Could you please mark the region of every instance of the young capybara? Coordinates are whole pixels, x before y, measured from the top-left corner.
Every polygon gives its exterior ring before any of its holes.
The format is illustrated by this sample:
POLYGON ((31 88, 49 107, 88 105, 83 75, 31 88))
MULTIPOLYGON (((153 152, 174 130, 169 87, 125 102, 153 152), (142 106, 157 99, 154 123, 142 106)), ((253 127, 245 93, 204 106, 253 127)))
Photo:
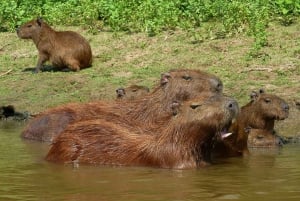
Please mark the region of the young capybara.
POLYGON ((121 87, 121 88, 116 89, 116 91, 117 97, 116 95, 117 100, 123 100, 127 99, 128 100, 132 100, 145 95, 149 93, 150 92, 149 88, 145 86, 135 85, 131 85, 131 86, 124 88, 121 87))
POLYGON ((262 90, 259 90, 259 92, 253 92, 250 96, 251 100, 249 103, 242 107, 236 122, 232 124, 231 128, 229 129, 232 135, 226 138, 222 141, 215 144, 215 149, 216 155, 230 156, 249 155, 248 144, 248 136, 252 129, 258 129, 265 130, 264 133, 273 133, 275 120, 283 120, 288 117, 289 111, 289 107, 286 101, 275 95, 266 93, 262 90))
POLYGON ((79 34, 75 32, 71 31, 56 31, 52 28, 40 18, 29 21, 17 29, 17 34, 20 38, 25 39, 32 39, 37 48, 39 53, 38 60, 36 67, 35 72, 39 72, 46 61, 50 60, 53 66, 60 68, 69 68, 74 71, 78 71, 83 68, 90 67, 92 63, 92 53, 91 48, 87 40, 79 34))
POLYGON ((83 104, 77 103, 68 104, 47 110, 38 116, 29 123, 22 133, 22 137, 27 139, 50 142, 52 141, 53 137, 57 135, 64 130, 67 125, 75 121, 78 121, 94 119, 102 117, 105 113, 111 113, 110 118, 113 116, 115 121, 122 121, 130 124, 136 122, 142 122, 150 128, 155 129, 154 125, 163 118, 171 113, 170 106, 175 101, 184 101, 200 95, 207 97, 217 94, 221 94, 223 89, 222 83, 218 77, 198 70, 192 70, 178 69, 162 74, 161 81, 152 92, 140 98, 133 100, 127 100, 108 103, 101 101, 83 104))
POLYGON ((61 163, 79 163, 88 164, 132 166, 146 166, 164 168, 184 169, 201 167, 207 164, 206 155, 211 150, 206 150, 214 137, 228 128, 238 112, 238 104, 234 99, 222 96, 216 96, 203 100, 203 97, 193 99, 177 105, 179 107, 172 108, 174 111, 168 120, 160 123, 158 134, 148 135, 139 134, 143 129, 139 128, 145 126, 143 122, 132 125, 124 124, 120 125, 110 121, 99 119, 77 122, 70 125, 55 139, 47 155, 46 160, 61 163))
POLYGON ((24 112, 20 112, 16 111, 14 106, 12 105, 8 105, 6 106, 1 106, 0 109, 0 119, 8 119, 20 121, 24 120, 28 120, 29 118, 33 117, 33 115, 26 111, 24 112))
POLYGON ((262 129, 250 129, 248 137, 248 147, 255 148, 268 148, 275 147, 273 148, 280 147, 283 145, 283 142, 281 138, 272 132, 262 129))

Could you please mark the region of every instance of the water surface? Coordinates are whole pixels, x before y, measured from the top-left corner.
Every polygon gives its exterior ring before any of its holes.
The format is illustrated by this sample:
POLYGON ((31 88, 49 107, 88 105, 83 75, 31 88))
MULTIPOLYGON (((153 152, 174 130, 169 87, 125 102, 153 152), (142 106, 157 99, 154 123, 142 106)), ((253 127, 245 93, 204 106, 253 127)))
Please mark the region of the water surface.
POLYGON ((75 168, 69 165, 52 164, 43 160, 50 145, 36 142, 21 140, 20 133, 23 125, 19 123, 7 122, 0 122, 0 200, 13 200, 32 201, 36 200, 95 201, 118 201, 122 200, 135 201, 169 201, 175 201, 186 200, 190 201, 223 200, 264 201, 273 200, 300 200, 300 144, 287 145, 280 149, 263 150, 259 149, 251 150, 251 156, 247 158, 233 158, 218 160, 210 167, 194 170, 173 170, 138 167, 108 167, 80 166, 75 168))

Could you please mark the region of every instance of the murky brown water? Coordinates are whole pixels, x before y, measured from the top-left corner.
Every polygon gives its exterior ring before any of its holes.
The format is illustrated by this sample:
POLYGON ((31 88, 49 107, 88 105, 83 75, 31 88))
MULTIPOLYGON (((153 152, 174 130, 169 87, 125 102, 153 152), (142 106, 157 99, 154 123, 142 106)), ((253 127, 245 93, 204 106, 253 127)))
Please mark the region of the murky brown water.
POLYGON ((139 201, 149 200, 174 201, 186 200, 190 201, 223 200, 267 201, 272 200, 300 200, 300 144, 288 145, 279 150, 251 150, 252 155, 248 158, 235 158, 225 159, 207 168, 181 171, 138 167, 104 167, 82 166, 77 168, 49 163, 43 160, 49 145, 23 140, 19 137, 22 125, 11 123, 5 124, 0 122, 0 200, 28 200, 32 201, 36 200, 97 201, 118 201, 122 200, 139 201))

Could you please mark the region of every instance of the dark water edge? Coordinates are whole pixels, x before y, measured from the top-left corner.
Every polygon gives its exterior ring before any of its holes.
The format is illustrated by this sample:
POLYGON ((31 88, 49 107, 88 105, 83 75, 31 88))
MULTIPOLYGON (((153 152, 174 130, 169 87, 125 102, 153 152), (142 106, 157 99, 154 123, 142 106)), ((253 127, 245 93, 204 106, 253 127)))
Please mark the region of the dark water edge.
POLYGON ((0 123, 0 200, 31 200, 63 200, 70 201, 85 200, 89 201, 104 200, 112 201, 119 200, 135 200, 139 201, 148 200, 202 200, 241 200, 245 201, 289 200, 300 200, 300 144, 296 143, 287 145, 280 149, 251 149, 251 156, 244 158, 232 158, 215 161, 210 167, 193 170, 174 170, 137 167, 117 167, 81 166, 74 168, 69 165, 50 164, 43 159, 50 145, 36 142, 22 140, 19 135, 24 124, 7 123, 0 123))

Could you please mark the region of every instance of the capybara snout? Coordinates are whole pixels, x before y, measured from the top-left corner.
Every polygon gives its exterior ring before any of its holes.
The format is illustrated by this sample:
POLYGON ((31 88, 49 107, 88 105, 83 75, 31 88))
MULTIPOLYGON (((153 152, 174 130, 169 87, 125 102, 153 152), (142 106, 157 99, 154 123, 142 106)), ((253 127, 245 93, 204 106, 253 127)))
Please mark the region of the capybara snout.
POLYGON ((50 61, 54 67, 63 68, 68 68, 74 71, 78 71, 83 68, 90 67, 92 63, 92 53, 91 48, 87 40, 79 34, 75 32, 71 31, 56 31, 52 28, 40 18, 29 21, 18 28, 17 29, 17 35, 22 39, 32 39, 38 50, 39 54, 38 61, 36 67, 35 72, 39 72, 46 61, 50 61))

